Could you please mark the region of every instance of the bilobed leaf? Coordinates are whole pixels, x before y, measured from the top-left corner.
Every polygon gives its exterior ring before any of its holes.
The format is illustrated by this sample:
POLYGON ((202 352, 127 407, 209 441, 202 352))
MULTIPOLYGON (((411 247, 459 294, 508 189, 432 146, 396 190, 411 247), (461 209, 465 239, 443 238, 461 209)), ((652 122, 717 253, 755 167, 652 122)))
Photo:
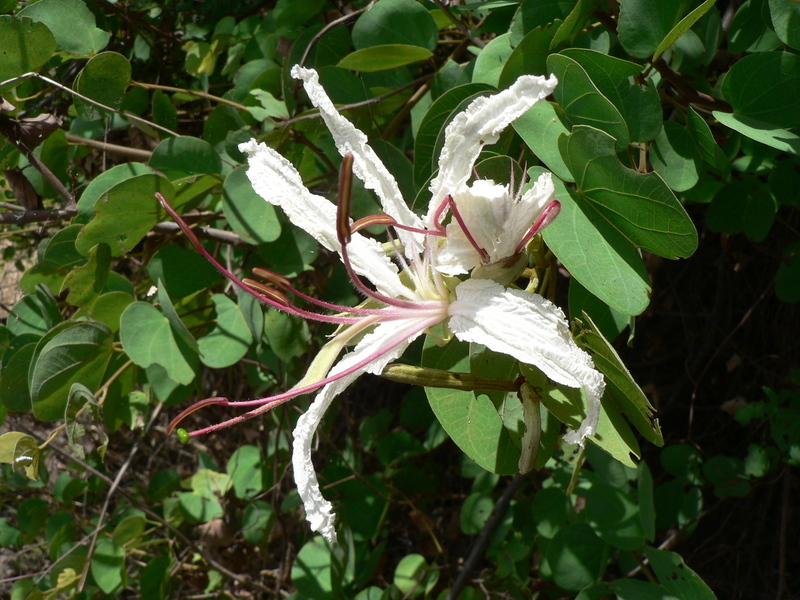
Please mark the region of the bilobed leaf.
MULTIPOLYGON (((575 192, 567 189, 562 181, 554 178, 555 196, 561 203, 560 215, 542 233, 548 246, 574 277, 589 291, 611 307, 626 315, 638 315, 649 305, 649 276, 635 247, 616 230, 603 219, 575 192)), ((540 172, 532 168, 529 172, 530 179, 535 181, 540 172)))
POLYGON ((36 72, 51 58, 56 48, 56 40, 47 26, 30 18, 18 18, 5 15, 0 17, 0 81, 4 81, 28 72, 36 72))
POLYGON ((84 55, 95 54, 106 46, 110 38, 110 34, 96 27, 96 20, 94 15, 81 0, 41 0, 35 3, 26 5, 16 16, 20 17, 25 16, 44 23, 54 35, 58 50, 75 55, 84 55))
POLYGON ((626 123, 631 141, 638 142, 650 141, 656 137, 661 129, 663 117, 659 95, 652 80, 648 79, 641 86, 635 79, 641 75, 643 69, 641 65, 604 54, 593 50, 578 48, 569 48, 561 53, 579 63, 601 94, 617 108, 626 123))
MULTIPOLYGON (((126 91, 131 80, 131 64, 124 56, 115 52, 103 52, 88 61, 76 78, 74 87, 77 92, 112 109, 119 110, 123 101, 126 91)), ((95 120, 100 118, 107 112, 93 104, 80 98, 75 98, 75 106, 81 116, 89 120, 95 120)))
POLYGON ((217 316, 217 323, 208 334, 199 340, 199 347, 200 357, 204 364, 212 368, 222 368, 233 365, 243 358, 253 340, 250 330, 238 305, 225 295, 221 294, 214 294, 212 298, 217 316))
POLYGON ((547 58, 547 68, 559 79, 559 84, 554 91, 554 97, 565 113, 568 120, 575 125, 587 125, 606 132, 615 139, 618 151, 626 148, 630 140, 628 128, 618 109, 602 94, 581 65, 573 59, 563 55, 555 54, 547 58))
POLYGON ((607 386, 604 397, 609 397, 621 413, 625 415, 642 435, 652 443, 660 446, 664 444, 658 421, 654 414, 655 410, 633 378, 614 349, 594 324, 589 316, 583 313, 584 327, 575 339, 581 347, 591 352, 595 366, 604 374, 607 386))
POLYGON ((80 382, 90 389, 97 388, 113 352, 112 345, 113 337, 109 329, 103 324, 89 321, 67 322, 47 333, 37 345, 29 374, 29 382, 34 416, 39 420, 51 421, 63 418, 70 390, 74 383, 80 382))
POLYGON ((62 292, 69 289, 69 293, 66 301, 73 306, 83 306, 92 302, 102 293, 109 276, 111 264, 111 254, 109 246, 103 242, 91 248, 88 254, 88 262, 71 270, 66 276, 61 288, 62 292))
POLYGON ((686 211, 663 180, 655 173, 640 174, 622 165, 614 149, 614 140, 607 134, 599 130, 584 126, 576 126, 569 138, 561 137, 559 145, 562 156, 576 180, 578 194, 609 223, 637 246, 668 258, 689 257, 697 247, 697 232, 686 211))
POLYGON ((246 175, 247 167, 243 165, 235 169, 226 177, 223 188, 223 211, 228 222, 234 230, 244 239, 258 244, 275 241, 280 236, 281 228, 280 222, 272 205, 256 194, 246 175))
POLYGON ((388 44, 412 45, 432 50, 436 48, 438 40, 438 30, 435 22, 429 11, 424 6, 413 0, 383 0, 360 16, 353 27, 352 34, 353 44, 357 50, 388 44))
POLYGON ((433 56, 431 51, 418 46, 395 44, 373 46, 352 52, 343 58, 336 66, 351 70, 365 72, 375 72, 388 70, 427 60, 433 56))
POLYGON ((791 128, 800 125, 800 56, 786 52, 764 52, 746 56, 735 63, 727 74, 721 87, 722 94, 734 109, 735 114, 783 128, 791 128))
POLYGON ((94 205, 100 197, 115 185, 129 178, 145 174, 155 174, 153 169, 143 164, 131 162, 117 165, 100 174, 91 181, 82 192, 77 204, 79 215, 75 219, 81 223, 87 223, 94 214, 94 205))
MULTIPOLYGON (((441 424, 453 440, 471 459, 490 472, 502 474, 510 474, 518 472, 519 448, 515 447, 507 430, 504 426, 497 409, 488 396, 479 392, 468 392, 444 388, 425 387, 425 391, 432 409, 441 424)), ((441 349, 428 337, 423 351, 422 366, 459 372, 469 372, 469 345, 453 340, 441 349)))
POLYGON ((130 251, 165 214, 155 197, 156 192, 163 194, 169 203, 173 200, 174 193, 172 184, 162 176, 154 174, 144 174, 129 178, 113 186, 94 203, 95 216, 81 231, 76 240, 76 249, 86 256, 91 248, 100 243, 109 244, 112 256, 119 256, 130 251))
POLYGON ((171 328, 169 320, 153 306, 144 302, 135 302, 129 306, 121 316, 120 329, 120 337, 123 347, 134 363, 144 368, 154 365, 160 366, 173 381, 187 386, 195 378, 195 372, 178 345, 171 328))

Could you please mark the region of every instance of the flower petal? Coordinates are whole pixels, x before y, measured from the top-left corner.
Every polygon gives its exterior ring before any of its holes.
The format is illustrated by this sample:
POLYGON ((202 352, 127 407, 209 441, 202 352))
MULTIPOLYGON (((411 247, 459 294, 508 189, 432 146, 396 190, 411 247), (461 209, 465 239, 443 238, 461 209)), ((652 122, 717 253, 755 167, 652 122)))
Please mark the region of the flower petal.
POLYGON ((584 444, 584 437, 594 434, 599 416, 600 402, 605 386, 602 374, 596 370, 589 354, 578 347, 572 338, 563 312, 555 305, 540 295, 506 288, 490 280, 470 279, 456 286, 456 301, 451 304, 449 327, 458 339, 482 344, 494 351, 512 356, 522 362, 536 366, 548 377, 558 383, 576 388, 583 387, 587 398, 587 414, 579 429, 564 436, 567 442, 584 444))
MULTIPOLYGON (((311 101, 318 109, 332 135, 338 150, 342 156, 350 152, 354 157, 353 171, 364 183, 367 188, 375 191, 379 198, 384 212, 402 224, 419 228, 423 227, 421 221, 408 207, 403 198, 396 181, 367 142, 367 136, 337 111, 324 89, 320 84, 317 72, 311 69, 306 69, 296 65, 291 72, 292 76, 303 81, 305 90, 311 101)), ((405 231, 399 231, 398 235, 406 248, 407 255, 418 254, 420 250, 415 245, 421 242, 420 237, 405 231)))
MULTIPOLYGON (((299 173, 290 161, 265 144, 251 140, 240 145, 238 149, 249 156, 247 175, 257 193, 268 202, 281 208, 294 225, 306 231, 327 249, 338 252, 340 248, 336 230, 336 206, 325 198, 311 193, 305 186, 299 173)), ((348 254, 356 272, 370 280, 380 292, 393 297, 415 299, 417 295, 401 282, 396 265, 387 256, 379 242, 355 233, 348 245, 348 254)))
POLYGON ((311 446, 316 429, 332 401, 364 372, 381 373, 387 364, 399 357, 410 343, 420 335, 424 329, 432 324, 428 320, 408 319, 381 323, 358 343, 352 352, 344 356, 328 375, 333 376, 350 368, 376 352, 379 356, 366 366, 325 386, 319 393, 307 411, 299 418, 293 434, 293 465, 295 481, 306 512, 306 517, 312 529, 319 532, 330 542, 335 542, 336 536, 332 504, 323 497, 311 457, 311 446))
POLYGON ((439 171, 429 188, 432 195, 426 222, 430 228, 435 212, 447 194, 456 194, 470 177, 472 168, 484 145, 495 143, 504 129, 536 103, 550 94, 558 83, 556 77, 551 75, 549 79, 539 76, 526 75, 521 77, 509 88, 495 95, 476 99, 463 112, 458 114, 447 127, 445 133, 445 140, 439 160, 439 171))

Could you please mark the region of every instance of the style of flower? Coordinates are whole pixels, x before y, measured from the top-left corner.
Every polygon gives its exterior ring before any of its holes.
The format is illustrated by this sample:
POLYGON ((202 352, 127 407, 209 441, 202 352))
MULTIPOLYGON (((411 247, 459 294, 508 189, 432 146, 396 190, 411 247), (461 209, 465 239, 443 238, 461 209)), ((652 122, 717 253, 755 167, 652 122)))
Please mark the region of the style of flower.
POLYGON ((483 145, 494 143, 508 125, 552 92, 557 80, 525 75, 499 94, 475 100, 448 125, 427 215, 421 219, 406 206, 396 181, 367 143, 366 135, 339 113, 321 86, 315 71, 295 66, 291 75, 303 81, 305 90, 331 132, 342 160, 338 206, 308 190, 294 166, 276 151, 253 140, 239 146, 248 156, 248 175, 256 192, 271 204, 281 207, 290 221, 310 234, 324 247, 339 254, 354 285, 368 300, 357 307, 344 307, 322 302, 293 289, 286 279, 261 269, 253 272, 269 285, 251 279, 239 280, 213 259, 171 209, 192 243, 230 279, 267 304, 304 318, 339 324, 337 332, 319 352, 305 377, 290 391, 267 398, 237 403, 215 397, 192 407, 176 419, 208 403, 257 408, 247 414, 193 433, 198 434, 217 429, 273 408, 287 399, 319 389, 317 396, 294 430, 293 463, 295 480, 312 529, 335 541, 333 505, 322 496, 311 458, 311 444, 318 425, 333 400, 364 372, 379 374, 420 336, 439 324, 461 341, 478 343, 540 369, 552 381, 571 387, 584 389, 588 404, 587 415, 578 430, 567 433, 567 441, 580 444, 595 431, 605 382, 588 355, 574 343, 562 310, 540 295, 505 287, 511 281, 502 272, 510 269, 514 279, 527 242, 559 213, 549 173, 544 175, 524 194, 485 179, 466 185, 483 145), (353 173, 379 198, 384 214, 352 222, 349 217, 350 188, 353 173), (373 224, 385 224, 392 243, 385 246, 358 231, 373 224), (289 299, 289 293, 330 313, 324 314, 296 307, 289 299), (337 356, 353 342, 355 346, 336 363, 337 356), (463 281, 455 275, 474 274, 463 281))

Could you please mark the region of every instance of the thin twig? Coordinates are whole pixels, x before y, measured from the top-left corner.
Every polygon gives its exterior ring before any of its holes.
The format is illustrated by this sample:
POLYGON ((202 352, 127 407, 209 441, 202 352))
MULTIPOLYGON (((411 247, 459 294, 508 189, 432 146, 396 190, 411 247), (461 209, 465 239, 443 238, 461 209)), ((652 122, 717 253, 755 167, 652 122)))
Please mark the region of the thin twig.
MULTIPOLYGON (((245 241, 239 236, 233 232, 219 229, 202 226, 198 226, 193 229, 198 238, 207 240, 220 242, 230 246, 256 251, 258 247, 251 243, 245 241)), ((161 234, 168 233, 176 233, 180 232, 180 228, 178 224, 173 222, 160 222, 153 227, 152 232, 161 234)))
POLYGON ((79 583, 76 589, 79 594, 84 588, 92 561, 91 559, 101 530, 103 529, 103 522, 107 513, 111 499, 118 487, 123 477, 131 465, 135 456, 139 449, 141 443, 145 438, 154 424, 164 405, 162 403, 158 403, 153 411, 152 415, 144 430, 138 440, 134 443, 126 460, 119 470, 106 495, 105 501, 98 517, 97 522, 89 547, 86 560, 79 583))
POLYGON ((434 3, 454 24, 471 42, 471 43, 480 48, 484 48, 486 44, 481 40, 472 36, 469 28, 450 11, 449 8, 442 4, 441 0, 433 0, 434 3))
POLYGON ((205 99, 232 107, 238 110, 249 111, 248 107, 240 103, 199 90, 182 88, 157 84, 147 83, 132 81, 130 86, 139 87, 145 89, 168 91, 176 93, 182 93, 205 99))
POLYGON ((526 477, 518 473, 509 483, 496 504, 474 544, 466 560, 453 585, 444 600, 455 600, 467 583, 472 571, 488 545, 491 536, 506 512, 514 495, 526 477))
POLYGON ((152 155, 151 151, 113 144, 78 136, 70 133, 66 133, 66 138, 68 142, 112 153, 124 155, 138 160, 149 161, 152 155))
POLYGON ((78 214, 77 209, 71 208, 69 209, 56 209, 38 210, 7 212, 0 213, 0 224, 12 224, 19 225, 36 222, 58 221, 70 219, 78 214))

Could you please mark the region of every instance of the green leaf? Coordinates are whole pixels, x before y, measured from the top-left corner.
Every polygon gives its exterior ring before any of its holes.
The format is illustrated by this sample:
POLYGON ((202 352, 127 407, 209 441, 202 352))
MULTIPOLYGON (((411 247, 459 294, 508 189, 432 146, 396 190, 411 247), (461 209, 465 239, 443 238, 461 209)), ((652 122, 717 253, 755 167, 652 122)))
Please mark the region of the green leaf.
POLYGON ((177 110, 169 96, 160 90, 156 90, 153 94, 152 103, 153 120, 159 125, 173 131, 177 130, 178 122, 178 115, 177 110))
POLYGON ((691 4, 688 0, 679 0, 668 2, 658 2, 654 3, 649 0, 627 0, 620 4, 620 10, 618 26, 619 41, 625 50, 631 55, 638 58, 646 58, 654 54, 659 48, 691 4))
POLYGON ((661 178, 655 173, 640 174, 622 165, 615 153, 613 139, 602 131, 584 126, 576 126, 569 138, 561 137, 559 146, 566 164, 575 177, 578 194, 610 224, 637 246, 668 258, 688 257, 695 251, 698 242, 696 230, 686 211, 661 178))
POLYGON ((120 337, 123 347, 135 364, 145 368, 155 365, 161 366, 172 380, 186 386, 194 380, 195 371, 185 355, 186 351, 180 348, 174 336, 169 320, 153 306, 144 302, 133 302, 122 315, 120 325, 120 337))
POLYGON ((714 138, 709 126, 707 122, 690 106, 687 112, 687 122, 686 126, 690 136, 702 160, 719 170, 725 169, 727 160, 724 154, 714 138))
POLYGON ((307 351, 310 338, 310 334, 307 322, 296 317, 274 309, 269 309, 264 318, 264 332, 270 348, 282 361, 287 362, 294 358, 301 356, 307 351))
POLYGON ((204 364, 212 368, 223 368, 235 364, 244 357, 253 340, 250 330, 239 307, 233 300, 222 294, 214 294, 212 298, 217 316, 217 322, 213 329, 204 337, 199 340, 199 347, 200 357, 204 364))
POLYGON ((769 0, 769 11, 772 24, 777 35, 783 43, 797 50, 800 50, 800 29, 798 25, 800 22, 800 4, 791 1, 781 0, 769 0))
POLYGON ((199 347, 197 342, 178 314, 171 300, 167 289, 162 280, 157 280, 157 298, 162 311, 169 321, 173 332, 184 344, 194 352, 199 352, 199 347))
POLYGON ((785 52, 763 52, 744 57, 735 63, 727 74, 721 86, 721 93, 734 109, 735 114, 771 124, 780 128, 792 128, 800 125, 800 56, 785 52))
POLYGON ((618 600, 679 600, 668 591, 664 586, 646 581, 627 579, 617 579, 610 584, 618 600))
MULTIPOLYGON (((115 52, 103 52, 88 61, 76 78, 74 86, 75 91, 112 109, 119 110, 131 79, 131 64, 124 56, 115 52)), ((91 121, 101 118, 108 112, 81 98, 75 98, 75 106, 78 111, 79 115, 91 121)))
POLYGON ((61 291, 70 290, 66 301, 73 306, 83 306, 91 303, 101 294, 105 287, 111 269, 111 254, 109 246, 103 242, 89 249, 88 263, 74 268, 67 274, 61 287, 61 291))
POLYGON ((91 305, 81 307, 72 318, 77 319, 83 317, 102 323, 112 331, 115 335, 119 329, 119 320, 123 310, 135 300, 129 293, 118 291, 101 294, 91 305))
POLYGON ((149 277, 156 282, 160 280, 167 286, 172 297, 179 299, 185 298, 200 290, 205 289, 221 279, 220 273, 203 257, 193 250, 187 250, 176 244, 170 244, 157 252, 151 259, 146 269, 149 277))
POLYGON ((12 353, 11 348, 7 351, 3 361, 2 379, 0 379, 0 398, 3 404, 11 412, 31 411, 31 401, 28 374, 36 347, 35 337, 27 333, 22 336, 27 343, 20 346, 12 353), (30 341, 31 337, 35 341, 30 341))
POLYGON ((514 46, 512 51, 506 60, 497 84, 498 89, 504 89, 508 87, 522 75, 528 74, 548 76, 546 60, 550 52, 551 41, 559 28, 559 23, 555 23, 548 26, 536 28, 527 34, 519 43, 514 46))
POLYGON ((429 107, 422 120, 415 140, 414 151, 414 180, 417 188, 421 188, 432 174, 438 167, 438 156, 434 156, 436 144, 440 134, 455 115, 456 109, 465 102, 481 96, 485 96, 495 91, 493 87, 486 84, 467 84, 451 89, 441 96, 429 107))
POLYGON ((61 315, 51 291, 45 286, 37 285, 37 290, 35 294, 29 294, 23 297, 13 308, 7 318, 6 324, 10 333, 14 336, 18 336, 29 333, 39 336, 43 335, 61 321, 61 315))
POLYGON ((17 18, 10 16, 0 16, 0 62, 0 81, 4 81, 28 72, 36 72, 51 58, 56 48, 56 41, 50 30, 45 24, 37 22, 29 18, 17 18))
POLYGON ((608 547, 594 532, 588 524, 582 523, 572 523, 560 530, 553 539, 547 548, 546 553, 548 563, 552 571, 555 583, 565 590, 576 591, 595 583, 599 580, 605 568, 608 552, 608 547))
POLYGON ((242 519, 242 534, 249 543, 255 545, 259 545, 267 540, 273 525, 275 518, 274 510, 268 502, 258 500, 250 502, 245 509, 242 519))
POLYGON ((429 593, 436 584, 438 580, 439 571, 428 564, 423 556, 419 554, 409 554, 402 558, 395 569, 393 583, 406 598, 413 598, 429 593))
POLYGON ((305 544, 297 554, 291 571, 292 583, 303 596, 317 600, 330 600, 334 598, 331 578, 332 570, 331 566, 332 558, 330 547, 321 536, 316 536, 305 544))
POLYGON ((156 192, 162 193, 169 203, 173 201, 174 191, 172 184, 162 176, 154 174, 145 174, 129 178, 115 185, 102 195, 94 205, 95 216, 79 234, 76 240, 76 248, 87 257, 91 248, 100 243, 106 243, 110 248, 112 256, 119 256, 128 252, 136 245, 165 214, 155 197, 156 192))
POLYGON ((747 52, 755 53, 771 51, 780 45, 780 40, 769 23, 769 11, 766 5, 766 0, 746 0, 737 10, 730 28, 728 38, 728 50, 736 54, 747 52))
MULTIPOLYGON (((83 446, 80 442, 85 433, 85 428, 81 422, 77 419, 78 414, 84 406, 88 403, 95 409, 97 403, 90 389, 81 383, 77 382, 71 385, 68 395, 64 414, 68 443, 73 454, 81 460, 85 459, 85 451, 83 446)), ((101 429, 104 445, 107 445, 108 439, 104 431, 101 429)))
POLYGON ((231 456, 228 462, 226 470, 231 479, 236 497, 240 499, 249 499, 261 493, 264 489, 265 477, 264 466, 264 459, 258 447, 251 445, 242 445, 231 456))
MULTIPOLYGON (((493 402, 484 394, 441 388, 426 387, 425 391, 434 414, 455 443, 473 460, 488 471, 501 474, 511 474, 517 472, 520 451, 513 443, 493 402)), ((428 337, 425 342, 421 366, 458 372, 469 372, 469 345, 453 340, 441 349, 428 337)))
POLYGON ((112 536, 112 540, 115 545, 121 547, 127 543, 141 537, 145 530, 146 524, 145 514, 138 511, 134 514, 130 514, 121 520, 114 529, 112 536))
POLYGON ((352 34, 353 45, 358 50, 388 44, 418 46, 432 51, 436 48, 438 41, 438 30, 435 22, 429 11, 419 3, 412 0, 383 0, 360 16, 353 27, 352 34))
POLYGON ((110 594, 122 585, 125 578, 125 554, 124 549, 117 545, 109 538, 101 537, 98 541, 91 559, 91 573, 99 588, 106 594, 110 594))
POLYGON ((646 463, 647 462, 641 461, 638 466, 637 489, 639 510, 642 523, 642 528, 646 539, 651 542, 655 539, 656 531, 653 480, 651 473, 646 463))
POLYGON ((785 129, 776 129, 773 125, 742 115, 713 111, 713 116, 722 124, 750 138, 773 148, 800 156, 800 136, 785 129))
POLYGON ((654 170, 660 175, 671 189, 677 192, 683 192, 693 187, 699 181, 699 161, 694 143, 688 130, 674 121, 664 121, 662 130, 655 139, 651 147, 650 159, 654 170))
POLYGON ((696 573, 687 567, 680 555, 673 552, 647 547, 644 551, 649 560, 652 568, 662 585, 680 599, 695 600, 716 600, 715 595, 696 573))
POLYGON ((27 5, 18 13, 18 17, 29 17, 46 25, 54 35, 58 50, 75 55, 86 55, 95 54, 106 46, 110 38, 110 34, 96 27, 96 21, 94 15, 81 0, 39 0, 39 2, 27 5))
POLYGON ((625 492, 602 481, 593 483, 586 495, 586 507, 588 522, 599 537, 610 545, 625 551, 633 551, 639 549, 644 543, 644 535, 638 506, 625 492))
POLYGON ((654 53, 651 62, 657 61, 663 53, 685 33, 704 15, 714 6, 716 0, 707 0, 691 12, 678 23, 673 28, 663 39, 654 53))
POLYGON ((664 444, 658 421, 654 416, 655 410, 635 381, 610 343, 605 339, 589 316, 584 313, 583 318, 585 322, 584 327, 576 337, 576 342, 591 353, 596 367, 605 375, 607 385, 604 397, 609 396, 618 410, 627 417, 642 435, 652 443, 660 446, 664 444))
POLYGON ((507 33, 496 37, 489 42, 481 51, 477 58, 473 72, 472 79, 473 83, 482 83, 497 87, 504 68, 509 58, 512 54, 511 39, 511 34, 507 33))
POLYGON ((639 315, 649 304, 650 287, 648 274, 635 247, 603 219, 576 193, 567 189, 560 180, 554 180, 556 198, 562 204, 559 216, 545 229, 543 236, 548 246, 572 275, 589 291, 611 307, 626 315, 639 315))
POLYGON ((562 180, 572 182, 573 178, 562 158, 558 148, 558 138, 563 134, 567 135, 569 131, 561 121, 551 102, 543 101, 537 103, 524 114, 513 122, 512 126, 528 146, 550 171, 562 180))
POLYGON ((154 150, 148 164, 152 167, 168 174, 172 172, 208 174, 219 174, 223 166, 218 152, 207 142, 194 137, 186 136, 177 136, 162 141, 154 150))
POLYGON ((564 55, 554 54, 547 58, 547 68, 559 79, 559 84, 554 91, 554 97, 565 113, 568 120, 574 125, 582 125, 594 127, 607 133, 616 140, 616 146, 619 151, 626 148, 630 140, 628 128, 618 109, 598 89, 582 66, 576 61, 564 55))
POLYGON ((471 493, 462 504, 460 513, 461 527, 462 532, 467 535, 477 535, 481 531, 489 517, 494 507, 495 503, 491 495, 483 493, 471 493))
POLYGON ((718 193, 714 198, 706 214, 706 222, 712 231, 734 234, 743 232, 756 242, 763 241, 767 236, 775 220, 777 209, 776 203, 767 186, 755 177, 749 176, 742 179, 735 179, 718 193))
POLYGON ((164 600, 169 598, 171 579, 170 567, 172 566, 172 562, 169 556, 157 555, 148 561, 145 567, 139 571, 139 579, 141 587, 141 597, 156 600, 164 600))
POLYGON ((573 319, 580 316, 584 311, 589 314, 593 321, 606 338, 612 341, 629 325, 630 317, 615 310, 587 290, 575 277, 570 280, 569 295, 569 314, 573 319))
POLYGON ((247 167, 243 165, 235 169, 226 177, 223 187, 223 211, 228 222, 236 233, 240 235, 244 240, 257 244, 275 241, 280 236, 281 226, 273 206, 258 195, 246 175, 247 167))
POLYGON ((38 480, 40 452, 37 444, 35 438, 25 433, 11 431, 0 436, 0 463, 9 464, 13 466, 15 472, 23 474, 29 479, 34 481, 38 480))
POLYGON ((75 221, 82 223, 88 223, 94 214, 94 207, 99 198, 115 185, 138 175, 149 174, 155 174, 153 169, 141 163, 124 163, 113 167, 95 177, 83 191, 77 203, 79 214, 75 221))
POLYGON ((431 51, 418 46, 398 44, 389 44, 387 45, 373 46, 352 52, 342 59, 336 66, 346 69, 364 72, 375 72, 393 69, 418 62, 426 61, 434 55, 431 51))
POLYGON ((641 86, 637 81, 641 78, 642 66, 589 49, 572 48, 564 50, 561 54, 579 63, 601 94, 614 105, 625 121, 632 142, 645 142, 654 139, 661 129, 663 116, 660 99, 654 82, 648 78, 641 86))
POLYGON ((67 322, 54 329, 42 338, 37 345, 29 374, 29 382, 34 416, 40 420, 51 421, 63 418, 71 388, 74 383, 79 382, 92 390, 99 385, 113 351, 112 345, 113 337, 109 329, 101 323, 87 321, 85 322, 67 322))

